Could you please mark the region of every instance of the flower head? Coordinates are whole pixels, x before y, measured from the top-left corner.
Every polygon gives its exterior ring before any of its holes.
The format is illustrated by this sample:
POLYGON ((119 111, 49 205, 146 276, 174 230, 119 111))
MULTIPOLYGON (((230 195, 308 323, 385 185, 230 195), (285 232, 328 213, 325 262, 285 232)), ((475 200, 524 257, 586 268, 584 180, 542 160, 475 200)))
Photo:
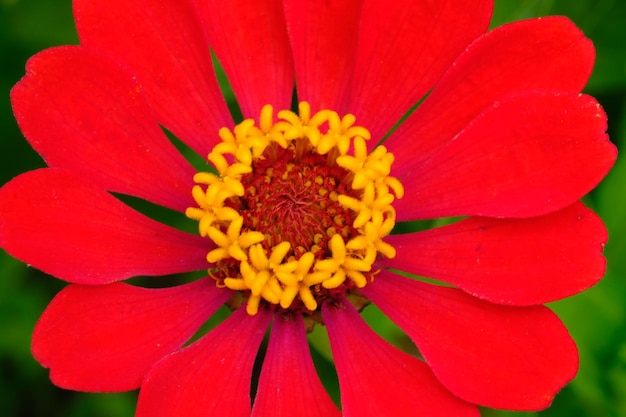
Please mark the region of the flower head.
POLYGON ((140 390, 136 416, 347 416, 382 415, 477 416, 479 406, 521 410, 542 410, 577 371, 577 349, 561 321, 542 304, 577 293, 595 284, 604 274, 603 246, 608 237, 601 221, 578 200, 606 175, 617 155, 606 135, 606 116, 595 99, 580 93, 593 67, 594 47, 569 20, 559 17, 527 20, 487 31, 493 2, 394 1, 250 1, 140 0, 132 2, 74 0, 80 45, 49 49, 33 57, 11 96, 16 117, 25 136, 50 167, 22 174, 0 189, 0 245, 15 257, 69 283, 45 310, 34 332, 32 351, 59 387, 90 391, 140 390), (307 342, 307 332, 321 323, 327 330, 341 390, 339 407, 330 398, 316 372, 307 342), (373 303, 413 339, 421 357, 403 352, 376 335, 358 313, 373 303), (160 276, 201 270, 204 277, 161 289, 119 282, 136 276, 160 276), (116 197, 122 194, 140 198, 180 214, 170 226, 140 213, 116 197), (225 71, 244 118, 234 123, 213 71, 212 50, 225 71), (202 325, 224 304, 229 317, 207 333, 202 325), (448 219, 444 226, 423 230, 410 220, 448 219), (195 170, 182 154, 206 156, 206 165, 195 170), (263 356, 261 370, 251 392, 254 361, 263 356), (270 337, 265 354, 258 354, 267 329, 270 337), (176 136, 182 145, 175 147, 160 127, 176 136), (294 83, 299 105, 291 107, 294 83), (181 231, 192 221, 194 232, 181 231))

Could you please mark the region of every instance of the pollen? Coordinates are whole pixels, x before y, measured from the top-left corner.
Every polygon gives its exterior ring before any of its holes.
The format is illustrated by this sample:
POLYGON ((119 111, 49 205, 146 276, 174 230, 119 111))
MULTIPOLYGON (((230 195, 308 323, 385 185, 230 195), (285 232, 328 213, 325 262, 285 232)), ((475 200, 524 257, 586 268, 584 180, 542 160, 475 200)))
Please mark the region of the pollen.
POLYGON ((196 206, 186 209, 186 216, 198 222, 199 234, 211 241, 213 247, 207 254, 210 275, 222 286, 241 294, 250 315, 256 315, 261 305, 313 314, 324 300, 358 291, 370 282, 376 273, 375 262, 380 257, 393 258, 396 252, 394 247, 383 240, 394 228, 396 215, 392 204, 396 198, 402 198, 404 191, 401 182, 390 175, 394 157, 381 145, 369 152, 366 143, 372 137, 366 128, 356 125, 356 118, 350 114, 341 117, 334 111, 322 110, 312 115, 308 102, 299 102, 298 113, 283 109, 276 114, 270 105, 263 106, 258 120, 246 119, 232 129, 222 128, 218 133, 221 140, 207 157, 217 173, 199 172, 194 176, 195 185, 191 191, 196 206))

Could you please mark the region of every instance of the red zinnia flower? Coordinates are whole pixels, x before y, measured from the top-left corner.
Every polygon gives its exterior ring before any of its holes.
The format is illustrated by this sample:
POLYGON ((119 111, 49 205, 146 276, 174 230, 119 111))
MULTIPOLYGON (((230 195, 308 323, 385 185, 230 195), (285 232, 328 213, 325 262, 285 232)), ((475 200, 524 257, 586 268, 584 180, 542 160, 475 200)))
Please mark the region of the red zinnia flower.
POLYGON ((533 411, 547 407, 557 391, 576 375, 577 349, 558 317, 541 304, 568 296, 594 285, 604 274, 603 246, 608 237, 601 221, 578 201, 606 175, 617 155, 606 134, 606 117, 596 100, 580 93, 593 68, 594 52, 591 42, 566 18, 554 17, 517 22, 486 33, 493 1, 434 1, 164 0, 111 1, 75 0, 74 11, 81 45, 44 50, 29 61, 26 75, 11 92, 14 111, 22 132, 50 167, 22 174, 0 189, 0 243, 11 255, 71 284, 57 295, 36 325, 32 348, 36 359, 50 369, 52 382, 64 388, 89 391, 120 391, 140 388, 137 416, 395 416, 399 415, 476 416, 479 406, 533 411), (339 378, 342 412, 334 405, 317 376, 307 345, 307 329, 319 322, 326 326, 339 378), (398 350, 373 332, 357 312, 372 301, 416 343, 423 360, 398 350), (109 192, 132 195, 197 219, 201 236, 181 231, 132 210, 109 192), (118 282, 134 276, 156 276, 209 269, 208 277, 169 288, 145 288, 118 282), (222 64, 246 120, 235 127, 213 72, 211 50, 222 64), (215 171, 196 173, 158 126, 164 126, 195 152, 208 158, 215 171), (390 234, 397 221, 457 217, 466 218, 429 230, 390 234), (225 302, 233 311, 229 318, 184 348, 206 320, 225 302), (250 395, 254 361, 270 322, 272 328, 257 384, 250 395), (289 111, 295 81, 299 112, 289 111), (422 103, 393 131, 393 127, 425 96, 422 103))

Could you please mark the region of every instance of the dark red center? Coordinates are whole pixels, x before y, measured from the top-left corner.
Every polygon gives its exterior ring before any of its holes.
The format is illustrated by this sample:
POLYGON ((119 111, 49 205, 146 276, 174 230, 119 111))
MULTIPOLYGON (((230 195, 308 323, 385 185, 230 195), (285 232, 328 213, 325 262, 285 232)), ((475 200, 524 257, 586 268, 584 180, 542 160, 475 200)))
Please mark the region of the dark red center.
POLYGON ((262 243, 267 250, 283 241, 291 242, 293 255, 297 259, 306 252, 313 252, 319 260, 330 254, 327 245, 328 241, 336 232, 347 238, 357 236, 358 232, 352 226, 354 214, 337 203, 337 195, 341 194, 354 195, 346 170, 338 166, 325 155, 320 155, 311 150, 296 157, 294 148, 283 149, 275 145, 271 145, 274 149, 266 153, 266 158, 255 161, 252 173, 244 175, 241 179, 246 194, 239 198, 236 208, 244 220, 244 228, 261 232, 267 237, 262 243))

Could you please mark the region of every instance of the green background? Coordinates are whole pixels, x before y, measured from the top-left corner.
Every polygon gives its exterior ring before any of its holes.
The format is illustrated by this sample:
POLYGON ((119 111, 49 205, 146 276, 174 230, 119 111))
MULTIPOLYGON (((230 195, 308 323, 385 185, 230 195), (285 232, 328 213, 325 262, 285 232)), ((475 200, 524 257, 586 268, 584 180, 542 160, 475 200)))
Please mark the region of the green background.
MULTIPOLYGON (((605 252, 609 260, 607 276, 591 290, 551 305, 569 328, 579 347, 581 360, 579 375, 557 397, 552 407, 540 413, 517 413, 489 410, 482 411, 484 417, 521 416, 553 416, 626 417, 626 196, 624 184, 626 177, 626 162, 621 158, 604 182, 585 199, 586 203, 602 216, 609 230, 610 239, 605 252)), ((31 332, 38 317, 52 297, 64 284, 14 260, 0 249, 0 414, 9 417, 23 417, 133 416, 137 392, 117 394, 85 394, 58 389, 49 382, 47 372, 33 360, 29 350, 31 332)), ((42 161, 22 137, 12 116, 9 99, 9 90, 24 74, 24 65, 28 57, 47 47, 65 44, 77 44, 77 39, 72 20, 70 0, 0 0, 0 185, 20 173, 43 165, 42 161)), ((577 23, 596 46, 597 58, 595 70, 586 90, 601 102, 609 116, 609 133, 613 142, 621 149, 626 142, 626 30, 626 2, 619 0, 496 0, 496 9, 492 26, 528 17, 559 14, 568 16, 577 23)), ((379 332, 390 338, 397 337, 396 330, 383 321, 375 326, 379 332)), ((375 311, 368 316, 376 317, 375 311)))

